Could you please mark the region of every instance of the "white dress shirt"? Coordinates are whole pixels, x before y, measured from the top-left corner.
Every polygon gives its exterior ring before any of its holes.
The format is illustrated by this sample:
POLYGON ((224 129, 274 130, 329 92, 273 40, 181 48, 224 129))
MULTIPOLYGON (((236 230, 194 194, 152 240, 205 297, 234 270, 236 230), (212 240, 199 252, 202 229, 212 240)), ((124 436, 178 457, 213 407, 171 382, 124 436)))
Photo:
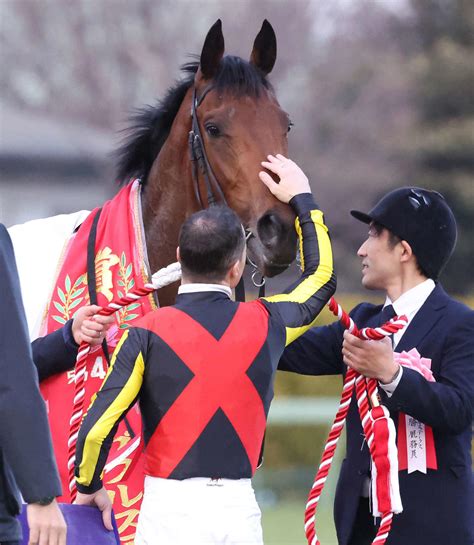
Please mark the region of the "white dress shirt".
MULTIPOLYGON (((393 336, 393 345, 395 350, 407 328, 415 316, 435 287, 435 283, 432 279, 428 279, 402 294, 397 300, 393 302, 387 296, 384 306, 392 305, 397 316, 405 315, 408 320, 407 325, 402 329, 396 332, 393 336)), ((387 384, 383 384, 379 382, 379 386, 387 393, 388 397, 391 397, 402 377, 403 373, 403 366, 400 366, 400 370, 395 380, 387 384)), ((370 488, 370 477, 364 481, 361 496, 368 499, 370 488)))
MULTIPOLYGON (((393 336, 393 345, 395 350, 407 328, 419 310, 425 302, 435 287, 435 283, 432 279, 428 279, 402 294, 396 301, 392 302, 388 296, 384 304, 384 308, 388 305, 392 305, 397 316, 406 316, 408 320, 407 325, 402 329, 396 332, 393 336)), ((400 371, 394 381, 387 384, 383 384, 379 383, 380 387, 384 390, 390 398, 401 380, 403 369, 401 365, 400 371)))

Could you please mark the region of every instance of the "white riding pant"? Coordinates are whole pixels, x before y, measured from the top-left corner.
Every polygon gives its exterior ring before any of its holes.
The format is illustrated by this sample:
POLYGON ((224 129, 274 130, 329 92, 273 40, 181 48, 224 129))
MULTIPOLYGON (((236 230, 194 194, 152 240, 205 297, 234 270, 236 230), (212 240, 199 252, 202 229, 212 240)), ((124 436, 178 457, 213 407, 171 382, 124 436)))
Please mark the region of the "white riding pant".
POLYGON ((145 480, 144 497, 139 516, 135 545, 263 545, 261 522, 261 513, 257 503, 250 479, 231 480, 227 479, 192 478, 184 480, 163 479, 147 476, 145 480))

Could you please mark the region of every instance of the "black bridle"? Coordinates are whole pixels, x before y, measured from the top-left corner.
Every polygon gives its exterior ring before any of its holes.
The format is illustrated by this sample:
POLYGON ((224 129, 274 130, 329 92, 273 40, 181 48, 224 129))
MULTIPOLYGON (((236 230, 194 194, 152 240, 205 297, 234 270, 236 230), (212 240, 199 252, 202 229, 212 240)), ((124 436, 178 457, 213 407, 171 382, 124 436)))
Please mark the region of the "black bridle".
POLYGON ((203 142, 202 134, 197 116, 197 109, 203 101, 208 93, 214 87, 210 84, 204 91, 199 99, 198 99, 195 87, 193 93, 191 111, 191 116, 192 124, 188 139, 190 158, 192 165, 192 175, 195 194, 198 202, 202 209, 206 208, 202 200, 199 186, 198 171, 199 169, 206 183, 207 199, 207 206, 211 206, 217 204, 217 200, 214 193, 213 186, 217 191, 218 197, 223 204, 227 204, 223 191, 213 171, 208 159, 203 142))
MULTIPOLYGON (((226 199, 220 184, 216 176, 213 171, 207 156, 203 141, 202 134, 197 115, 197 110, 204 100, 207 94, 213 89, 214 85, 208 85, 198 99, 195 86, 193 92, 191 110, 191 129, 189 133, 188 140, 189 154, 192 166, 192 177, 194 190, 197 201, 202 209, 212 206, 220 202, 227 205, 226 199), (207 207, 203 202, 201 195, 199 184, 199 170, 205 182, 207 197, 207 207), (218 201, 215 193, 217 193, 218 201)), ((256 265, 247 257, 247 261, 254 269, 252 276, 252 281, 255 286, 259 288, 259 297, 264 296, 265 292, 265 277, 262 275, 260 282, 257 281, 258 270, 256 265)), ((236 299, 240 301, 245 301, 245 289, 243 277, 236 288, 236 299)), ((250 230, 245 230, 246 242, 254 235, 250 230)))

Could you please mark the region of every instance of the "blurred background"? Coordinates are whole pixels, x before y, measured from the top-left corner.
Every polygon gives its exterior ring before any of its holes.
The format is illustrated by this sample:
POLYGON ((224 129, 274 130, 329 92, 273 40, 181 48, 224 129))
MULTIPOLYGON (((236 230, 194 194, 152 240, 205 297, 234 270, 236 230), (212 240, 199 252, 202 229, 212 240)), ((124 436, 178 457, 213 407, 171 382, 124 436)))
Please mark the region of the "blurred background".
MULTIPOLYGON (((283 108, 290 113, 294 125, 289 138, 291 156, 309 173, 317 200, 325 211, 333 240, 338 276, 338 297, 348 309, 368 295, 361 292, 357 249, 366 234, 365 226, 350 220, 349 208, 369 209, 381 195, 398 186, 417 185, 442 191, 455 212, 460 230, 456 252, 441 279, 447 290, 474 305, 474 2, 470 0, 334 0, 330 2, 242 0, 0 0, 0 220, 8 226, 31 219, 98 206, 116 192, 113 152, 132 109, 156 102, 180 75, 179 66, 189 60, 188 54, 200 52, 206 32, 218 17, 222 19, 227 52, 248 58, 255 37, 265 17, 273 24, 278 40, 278 60, 271 79, 283 108)), ((258 472, 255 482, 264 514, 266 545, 295 545, 305 543, 302 527, 304 503, 341 390, 340 378, 309 379, 282 374, 277 378, 276 399, 270 415, 264 468, 258 472)), ((336 545, 331 512, 337 466, 325 491, 318 534, 325 545, 336 545)), ((297 273, 295 268, 270 282, 269 291, 275 291, 297 273)), ((322 323, 332 320, 328 315, 321 316, 322 323)), ((342 459, 344 447, 341 443, 338 456, 342 459)))

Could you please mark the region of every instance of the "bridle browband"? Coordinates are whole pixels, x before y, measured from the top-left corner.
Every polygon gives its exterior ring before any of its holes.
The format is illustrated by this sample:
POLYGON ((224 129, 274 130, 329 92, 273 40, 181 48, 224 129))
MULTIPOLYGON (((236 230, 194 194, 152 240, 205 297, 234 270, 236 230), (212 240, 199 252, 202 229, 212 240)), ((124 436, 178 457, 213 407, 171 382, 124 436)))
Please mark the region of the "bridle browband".
MULTIPOLYGON (((193 91, 191 110, 191 129, 189 133, 188 140, 189 154, 192 166, 192 176, 194 192, 198 203, 202 209, 215 205, 220 202, 228 206, 226 199, 220 184, 210 165, 203 142, 202 134, 197 115, 197 110, 204 100, 206 96, 214 87, 211 83, 204 90, 201 96, 197 97, 196 86, 193 91), (207 197, 207 207, 203 202, 201 195, 199 184, 199 170, 205 182, 207 197), (220 200, 216 200, 215 190, 220 200)), ((259 283, 257 279, 258 271, 257 265, 247 257, 247 261, 254 269, 251 276, 253 284, 261 290, 265 284, 265 278, 263 275, 259 283)), ((254 235, 250 230, 245 229, 246 239, 246 243, 254 235)), ((243 287, 243 293, 245 298, 245 290, 243 287)), ((241 293, 241 289, 235 291, 241 293)), ((241 281, 243 286, 243 277, 241 281)))

